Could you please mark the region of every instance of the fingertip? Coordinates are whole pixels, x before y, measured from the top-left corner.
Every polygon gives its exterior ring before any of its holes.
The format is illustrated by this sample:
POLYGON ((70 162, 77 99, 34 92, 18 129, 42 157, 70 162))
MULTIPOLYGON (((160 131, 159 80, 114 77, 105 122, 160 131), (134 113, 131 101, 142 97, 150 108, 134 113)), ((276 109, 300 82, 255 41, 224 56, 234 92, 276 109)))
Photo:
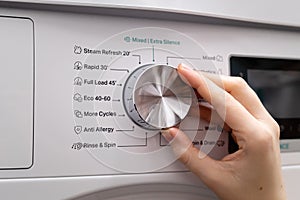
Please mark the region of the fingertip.
POLYGON ((178 71, 179 70, 183 67, 183 63, 180 63, 177 67, 178 71))
POLYGON ((177 70, 179 74, 183 81, 190 85, 190 86, 196 88, 194 87, 200 84, 199 82, 202 82, 202 77, 200 76, 200 72, 196 71, 192 68, 182 63, 180 65, 179 63, 177 70))
POLYGON ((192 71, 192 70, 190 71, 188 67, 182 63, 180 64, 179 64, 177 68, 177 72, 179 76, 183 82, 191 87, 192 87, 190 81, 188 80, 190 75, 192 71))
POLYGON ((191 71, 193 71, 191 70, 193 69, 188 66, 182 63, 180 63, 177 68, 179 73, 186 71, 186 72, 191 71))
POLYGON ((175 137, 176 135, 180 130, 179 129, 175 127, 172 127, 168 129, 167 130, 172 137, 175 137))
POLYGON ((169 142, 174 138, 170 133, 169 129, 164 129, 160 131, 162 135, 165 139, 165 140, 169 142))
POLYGON ((172 127, 171 128, 165 129, 164 129, 160 131, 163 137, 169 142, 173 140, 176 136, 177 134, 180 130, 178 128, 172 127))

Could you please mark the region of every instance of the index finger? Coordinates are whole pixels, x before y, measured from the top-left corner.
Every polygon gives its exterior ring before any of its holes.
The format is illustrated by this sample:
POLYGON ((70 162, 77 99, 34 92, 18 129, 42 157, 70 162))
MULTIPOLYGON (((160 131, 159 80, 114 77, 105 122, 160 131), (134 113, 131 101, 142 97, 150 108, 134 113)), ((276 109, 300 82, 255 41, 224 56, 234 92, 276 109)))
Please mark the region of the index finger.
POLYGON ((255 118, 250 114, 246 108, 231 95, 223 89, 207 78, 191 69, 186 67, 182 65, 178 65, 178 70, 179 74, 185 78, 189 82, 192 87, 196 89, 199 94, 214 107, 219 115, 232 129, 237 131, 250 130, 257 122, 255 118), (245 120, 248 123, 240 123, 245 120))

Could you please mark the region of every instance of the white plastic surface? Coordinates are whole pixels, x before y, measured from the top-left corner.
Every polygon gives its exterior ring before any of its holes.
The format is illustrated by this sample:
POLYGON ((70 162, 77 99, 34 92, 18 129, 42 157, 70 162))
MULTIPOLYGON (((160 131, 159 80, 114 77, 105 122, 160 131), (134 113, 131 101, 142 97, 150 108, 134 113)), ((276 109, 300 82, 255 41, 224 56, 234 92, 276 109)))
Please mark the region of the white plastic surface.
POLYGON ((208 1, 204 0, 163 0, 165 1, 157 0, 142 1, 140 0, 126 0, 128 1, 120 0, 24 0, 7 0, 13 2, 24 2, 48 4, 63 5, 70 5, 85 6, 115 8, 125 8, 137 10, 148 10, 178 13, 217 17, 228 19, 233 19, 252 22, 264 23, 300 27, 300 16, 299 14, 300 2, 296 0, 277 1, 267 0, 262 1, 258 0, 247 1, 231 0, 222 1, 216 0, 212 0, 208 1))
POLYGON ((27 168, 31 166, 33 153, 33 66, 33 22, 28 19, 12 18, 8 18, 0 17, 0 72, 0 144, 0 168, 27 168))
MULTIPOLYGON (((156 200, 177 199, 179 198, 193 200, 195 199, 216 200, 216 196, 201 183, 197 177, 190 173, 168 173, 166 174, 152 174, 136 175, 114 176, 93 176, 71 177, 38 178, 20 179, 0 179, 0 187, 1 197, 5 199, 24 199, 37 200, 41 199, 46 200, 73 199, 81 200, 112 200, 113 197, 122 199, 123 200, 129 200, 131 195, 135 196, 140 195, 147 199, 156 200)), ((141 198, 135 198, 139 200, 141 198)))

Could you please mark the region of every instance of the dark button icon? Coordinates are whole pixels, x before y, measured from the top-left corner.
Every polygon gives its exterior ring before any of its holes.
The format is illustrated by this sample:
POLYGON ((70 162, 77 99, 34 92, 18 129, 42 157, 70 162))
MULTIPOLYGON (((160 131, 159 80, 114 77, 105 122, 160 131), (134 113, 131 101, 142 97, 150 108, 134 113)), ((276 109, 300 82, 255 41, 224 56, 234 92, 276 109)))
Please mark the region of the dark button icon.
POLYGON ((129 36, 125 36, 127 37, 124 37, 124 41, 128 42, 132 41, 131 40, 129 36))
POLYGON ((80 134, 82 131, 82 126, 78 125, 76 126, 74 126, 74 130, 76 134, 80 134))
POLYGON ((217 142, 217 146, 220 147, 224 146, 225 142, 224 140, 218 140, 217 142))
POLYGON ((81 86, 83 82, 82 78, 78 77, 75 77, 77 78, 74 78, 74 85, 81 86))
POLYGON ((80 150, 83 146, 84 145, 80 142, 76 142, 78 143, 73 143, 71 148, 76 150, 80 150))
POLYGON ((77 54, 81 54, 82 50, 83 49, 79 46, 75 45, 74 48, 74 53, 77 54))
POLYGON ((78 70, 82 70, 83 66, 81 62, 80 61, 76 61, 74 64, 74 69, 80 71, 78 70))
POLYGON ((76 111, 75 109, 74 114, 77 118, 83 118, 83 115, 81 111, 77 110, 76 111))
POLYGON ((223 62, 223 57, 221 55, 217 55, 216 57, 216 61, 221 62, 223 62))
POLYGON ((75 101, 82 102, 83 100, 82 96, 78 93, 76 93, 75 95, 74 93, 73 100, 75 101))

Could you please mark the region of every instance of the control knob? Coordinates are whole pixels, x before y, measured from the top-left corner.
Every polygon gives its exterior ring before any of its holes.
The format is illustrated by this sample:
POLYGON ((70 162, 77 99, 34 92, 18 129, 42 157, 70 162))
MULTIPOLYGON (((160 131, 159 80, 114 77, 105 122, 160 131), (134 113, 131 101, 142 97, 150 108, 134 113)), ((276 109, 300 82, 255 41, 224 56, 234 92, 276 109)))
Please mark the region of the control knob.
POLYGON ((123 101, 126 112, 133 122, 142 127, 148 129, 162 129, 174 126, 180 123, 187 115, 192 104, 193 90, 191 87, 182 80, 177 72, 176 68, 166 65, 148 64, 150 65, 144 65, 136 69, 128 78, 124 86, 123 95, 123 101))

